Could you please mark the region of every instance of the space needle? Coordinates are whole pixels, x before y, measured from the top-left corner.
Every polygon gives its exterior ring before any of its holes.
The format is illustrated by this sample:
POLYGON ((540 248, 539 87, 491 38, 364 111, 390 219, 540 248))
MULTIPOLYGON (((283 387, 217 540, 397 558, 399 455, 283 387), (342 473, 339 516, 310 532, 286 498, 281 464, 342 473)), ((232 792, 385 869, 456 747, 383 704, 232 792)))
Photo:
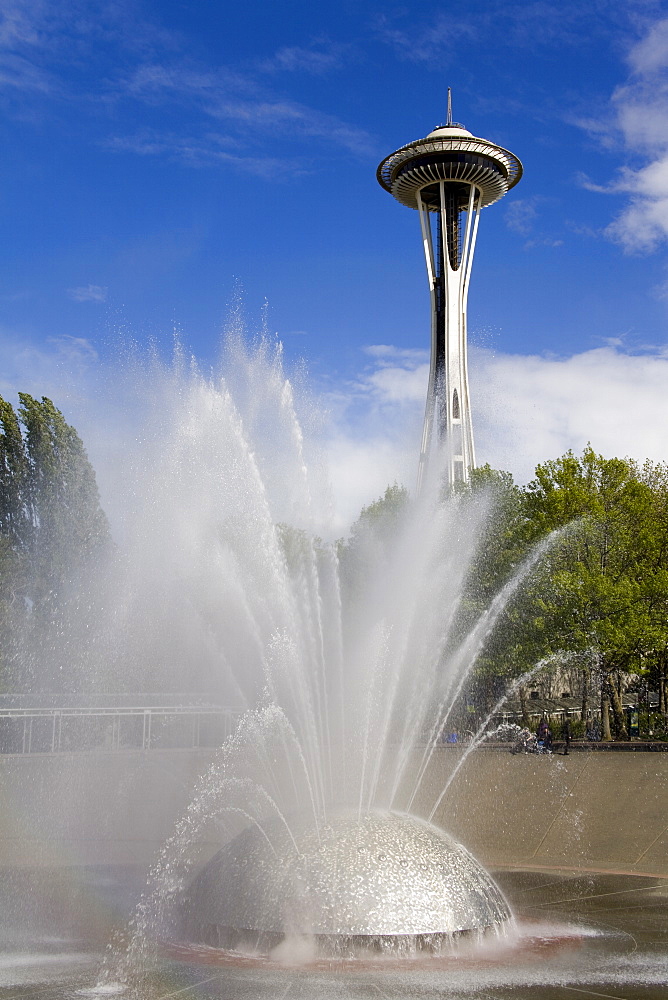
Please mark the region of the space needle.
POLYGON ((475 459, 467 368, 467 341, 466 324, 468 291, 480 210, 496 202, 518 183, 522 175, 522 164, 515 155, 490 141, 476 137, 460 124, 452 121, 451 92, 449 88, 447 121, 422 139, 411 142, 386 157, 377 168, 378 182, 402 204, 419 211, 431 300, 431 360, 417 486, 418 493, 424 481, 432 448, 434 421, 445 464, 444 479, 449 486, 467 481, 475 459))

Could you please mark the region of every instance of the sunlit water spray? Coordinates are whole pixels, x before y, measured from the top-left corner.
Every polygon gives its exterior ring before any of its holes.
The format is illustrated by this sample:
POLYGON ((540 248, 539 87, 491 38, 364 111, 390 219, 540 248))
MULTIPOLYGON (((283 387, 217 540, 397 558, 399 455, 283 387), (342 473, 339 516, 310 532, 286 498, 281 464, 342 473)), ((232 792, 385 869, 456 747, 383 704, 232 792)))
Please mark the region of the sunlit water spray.
MULTIPOLYGON (((123 555, 116 568, 111 604, 117 662, 131 662, 162 684, 187 685, 245 713, 233 738, 222 747, 153 870, 126 948, 114 950, 103 977, 110 983, 146 966, 153 941, 186 933, 210 943, 255 938, 258 947, 275 946, 282 932, 341 941, 345 951, 363 939, 392 948, 392 942, 450 940, 454 934, 507 927, 511 912, 499 889, 473 858, 425 820, 410 816, 434 749, 491 629, 541 554, 535 551, 479 618, 463 628, 461 606, 477 545, 491 512, 489 499, 467 495, 443 499, 436 481, 416 500, 359 529, 351 546, 326 539, 332 504, 320 454, 304 426, 318 421, 285 374, 279 346, 264 337, 250 350, 238 329, 231 334, 222 371, 206 377, 181 355, 169 370, 155 362, 141 404, 147 412, 138 455, 126 465, 123 555), (203 843, 223 848, 192 887, 203 843), (211 884, 237 901, 231 907, 211 897, 211 884)), ((420 797, 422 817, 433 816, 446 791, 440 787, 430 804, 420 797)))

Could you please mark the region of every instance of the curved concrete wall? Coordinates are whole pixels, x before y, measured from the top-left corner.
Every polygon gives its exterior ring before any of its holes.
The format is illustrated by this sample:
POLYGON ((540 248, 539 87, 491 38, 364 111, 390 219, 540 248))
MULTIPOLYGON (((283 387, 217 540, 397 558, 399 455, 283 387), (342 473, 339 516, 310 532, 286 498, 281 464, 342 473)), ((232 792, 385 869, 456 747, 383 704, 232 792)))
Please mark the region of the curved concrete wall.
MULTIPOLYGON (((439 810, 434 820, 449 830, 488 866, 593 868, 668 876, 668 753, 579 752, 568 756, 512 755, 508 751, 479 750, 471 754, 453 783, 451 795, 439 810)), ((444 747, 428 774, 429 789, 432 793, 455 764, 444 747)))
MULTIPOLYGON (((489 867, 556 867, 616 870, 668 877, 668 753, 575 753, 568 756, 513 756, 506 750, 482 749, 469 754, 435 818, 489 867)), ((149 865, 188 803, 194 782, 212 758, 209 751, 147 751, 0 757, 0 867, 100 864, 149 865)), ((464 751, 461 747, 438 747, 416 800, 416 812, 427 813, 464 751)), ((211 838, 199 846, 202 860, 220 846, 211 838)))

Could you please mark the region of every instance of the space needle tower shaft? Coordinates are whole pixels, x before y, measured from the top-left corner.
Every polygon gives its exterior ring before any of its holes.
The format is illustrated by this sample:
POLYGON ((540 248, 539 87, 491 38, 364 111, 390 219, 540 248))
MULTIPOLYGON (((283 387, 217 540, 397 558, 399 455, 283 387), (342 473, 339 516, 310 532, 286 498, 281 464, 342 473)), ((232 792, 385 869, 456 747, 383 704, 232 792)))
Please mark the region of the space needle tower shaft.
POLYGON ((475 458, 467 366, 467 301, 472 264, 481 209, 497 201, 521 179, 522 165, 514 155, 498 145, 474 136, 461 125, 452 121, 451 93, 448 89, 448 114, 446 124, 436 128, 425 138, 402 147, 381 161, 377 174, 379 183, 399 201, 419 213, 431 302, 431 360, 417 486, 419 492, 423 483, 432 451, 435 424, 447 486, 468 480, 475 458))

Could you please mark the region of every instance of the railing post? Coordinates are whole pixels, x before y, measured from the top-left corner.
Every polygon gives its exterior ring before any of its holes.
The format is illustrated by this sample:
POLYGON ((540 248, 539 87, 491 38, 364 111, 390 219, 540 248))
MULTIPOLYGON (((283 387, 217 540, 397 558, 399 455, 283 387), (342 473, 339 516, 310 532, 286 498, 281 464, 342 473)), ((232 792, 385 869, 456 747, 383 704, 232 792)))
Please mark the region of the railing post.
POLYGON ((151 713, 150 709, 145 709, 143 717, 143 736, 142 749, 146 750, 150 749, 151 735, 151 713))

